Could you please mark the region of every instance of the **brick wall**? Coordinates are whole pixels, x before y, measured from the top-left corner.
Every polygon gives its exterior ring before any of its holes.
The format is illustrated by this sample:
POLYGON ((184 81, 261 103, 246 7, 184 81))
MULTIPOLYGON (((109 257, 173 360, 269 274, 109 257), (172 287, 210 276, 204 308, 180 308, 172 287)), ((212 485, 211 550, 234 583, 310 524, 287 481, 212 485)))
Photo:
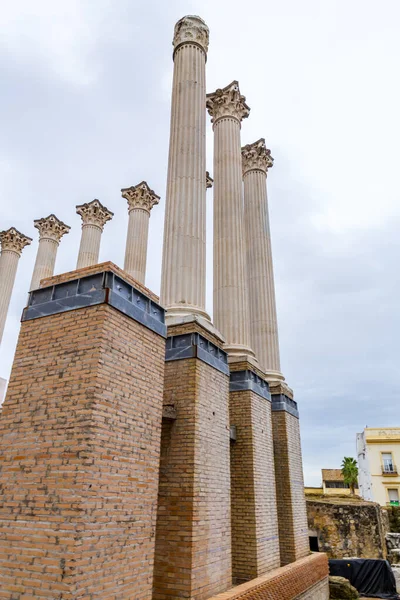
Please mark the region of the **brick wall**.
POLYGON ((272 412, 277 503, 280 545, 281 562, 283 566, 307 555, 309 551, 309 545, 306 506, 304 488, 299 422, 297 418, 284 410, 272 412))
POLYGON ((178 598, 192 598, 196 600, 205 600, 214 594, 227 589, 231 584, 230 484, 229 451, 228 376, 197 358, 168 361, 165 368, 164 406, 174 406, 177 419, 164 421, 162 435, 154 584, 154 600, 170 600, 178 598))
POLYGON ((299 560, 291 564, 277 569, 263 576, 233 588, 226 592, 213 597, 208 600, 329 600, 328 571, 328 561, 325 554, 316 553, 299 560))
POLYGON ((232 514, 232 575, 237 583, 255 578, 271 570, 280 566, 280 561, 273 450, 271 414, 271 402, 251 391, 230 391, 230 422, 237 427, 237 440, 231 444, 231 492, 232 514))
POLYGON ((0 508, 0 598, 92 600, 96 598, 149 600, 151 596, 162 401, 165 339, 111 307, 104 304, 27 321, 22 324, 8 391, 0 420, 0 482, 2 493, 0 508))

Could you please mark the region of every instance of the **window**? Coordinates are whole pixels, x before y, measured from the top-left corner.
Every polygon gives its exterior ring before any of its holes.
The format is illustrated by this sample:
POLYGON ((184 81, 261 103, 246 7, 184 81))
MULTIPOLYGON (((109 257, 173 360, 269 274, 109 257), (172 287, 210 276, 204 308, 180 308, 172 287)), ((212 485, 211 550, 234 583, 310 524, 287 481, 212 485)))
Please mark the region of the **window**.
POLYGON ((393 465, 392 453, 382 453, 383 471, 385 473, 395 473, 396 470, 394 464, 393 465))
POLYGON ((399 496, 398 489, 396 488, 394 489, 388 489, 388 492, 389 502, 397 505, 399 504, 399 496))

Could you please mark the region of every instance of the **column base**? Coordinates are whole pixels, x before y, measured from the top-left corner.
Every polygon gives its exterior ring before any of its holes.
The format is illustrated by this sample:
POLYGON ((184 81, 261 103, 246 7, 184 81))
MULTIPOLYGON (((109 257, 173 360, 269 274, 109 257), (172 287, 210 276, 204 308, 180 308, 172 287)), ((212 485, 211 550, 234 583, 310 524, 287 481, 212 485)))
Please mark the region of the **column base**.
POLYGON ((223 348, 228 355, 228 359, 230 363, 232 359, 234 360, 238 358, 241 360, 247 360, 251 361, 254 360, 259 368, 259 363, 255 357, 255 353, 251 348, 244 345, 238 344, 225 344, 223 348))
POLYGON ((190 316, 194 315, 202 318, 211 323, 211 318, 205 310, 200 307, 186 304, 180 305, 168 305, 164 307, 166 310, 166 321, 169 325, 169 319, 181 318, 190 316))

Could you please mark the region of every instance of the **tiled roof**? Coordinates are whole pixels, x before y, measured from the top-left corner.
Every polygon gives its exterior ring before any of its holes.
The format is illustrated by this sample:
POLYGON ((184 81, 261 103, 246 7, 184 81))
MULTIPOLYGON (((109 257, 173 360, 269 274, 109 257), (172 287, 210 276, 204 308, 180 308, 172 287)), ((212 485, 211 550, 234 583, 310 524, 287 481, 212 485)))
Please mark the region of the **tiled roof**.
POLYGON ((322 469, 322 480, 325 481, 343 481, 344 479, 340 469, 322 469))

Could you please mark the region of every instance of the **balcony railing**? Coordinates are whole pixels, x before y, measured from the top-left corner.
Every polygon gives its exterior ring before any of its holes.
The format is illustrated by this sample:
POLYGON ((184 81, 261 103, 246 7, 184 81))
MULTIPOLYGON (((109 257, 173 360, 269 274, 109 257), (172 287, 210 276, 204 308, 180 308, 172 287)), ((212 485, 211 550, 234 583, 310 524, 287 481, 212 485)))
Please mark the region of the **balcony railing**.
POLYGON ((382 465, 382 474, 385 475, 397 475, 398 473, 396 465, 395 465, 392 463, 388 464, 382 465))

